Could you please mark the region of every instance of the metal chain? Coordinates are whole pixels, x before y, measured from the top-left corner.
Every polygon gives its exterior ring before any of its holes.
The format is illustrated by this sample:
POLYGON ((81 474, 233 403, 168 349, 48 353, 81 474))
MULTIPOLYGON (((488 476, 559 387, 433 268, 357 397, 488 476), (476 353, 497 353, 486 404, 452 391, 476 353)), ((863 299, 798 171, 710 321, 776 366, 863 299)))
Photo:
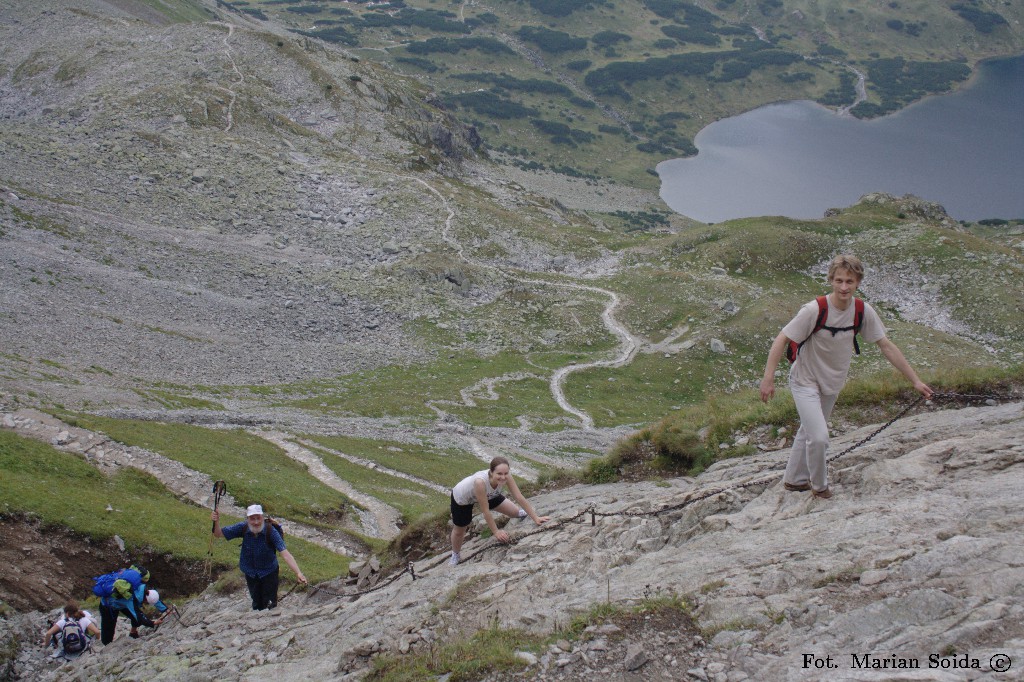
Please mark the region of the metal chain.
MULTIPOLYGON (((554 520, 531 531, 515 535, 506 543, 494 541, 462 557, 464 562, 493 549, 512 546, 531 536, 544 532, 552 531, 590 515, 592 525, 596 525, 596 518, 617 516, 637 518, 642 517, 654 517, 680 509, 721 494, 742 490, 771 483, 780 477, 784 467, 776 467, 775 473, 731 486, 712 490, 688 497, 676 504, 649 511, 600 512, 592 505, 570 517, 554 520)), ((921 404, 925 397, 919 396, 888 421, 857 442, 828 458, 826 464, 834 461, 866 443, 921 404)), ((311 592, 321 592, 337 597, 356 597, 379 590, 393 583, 407 573, 412 574, 413 580, 418 579, 411 561, 407 567, 384 582, 366 590, 344 593, 338 592, 319 586, 308 586, 311 592)), ((1020 399, 1011 395, 985 394, 963 394, 952 392, 935 392, 932 397, 932 402, 981 401, 992 401, 1020 399)), ((428 571, 442 562, 436 563, 421 569, 421 573, 428 571)))

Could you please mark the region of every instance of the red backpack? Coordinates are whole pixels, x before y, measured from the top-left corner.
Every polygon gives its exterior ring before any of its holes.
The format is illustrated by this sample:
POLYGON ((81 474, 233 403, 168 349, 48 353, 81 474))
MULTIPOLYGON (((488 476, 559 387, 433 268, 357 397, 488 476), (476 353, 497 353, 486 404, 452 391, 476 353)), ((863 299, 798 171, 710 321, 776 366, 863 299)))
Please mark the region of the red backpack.
POLYGON ((860 299, 854 297, 854 322, 852 326, 839 328, 825 325, 828 314, 828 297, 823 295, 816 298, 818 306, 818 314, 815 326, 810 335, 800 343, 790 340, 786 350, 786 357, 790 363, 795 362, 798 354, 803 345, 819 330, 824 329, 831 332, 834 337, 839 332, 853 330, 853 342, 855 351, 859 356, 860 352, 857 338, 864 316, 864 302, 860 299))

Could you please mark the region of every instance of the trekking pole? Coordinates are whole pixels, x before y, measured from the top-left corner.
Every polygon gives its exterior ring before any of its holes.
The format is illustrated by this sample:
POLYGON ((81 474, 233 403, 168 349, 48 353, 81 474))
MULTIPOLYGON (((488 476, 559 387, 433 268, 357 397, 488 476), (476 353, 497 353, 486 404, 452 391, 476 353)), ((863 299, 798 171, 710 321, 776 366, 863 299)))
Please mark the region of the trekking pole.
POLYGON ((169 604, 165 612, 161 616, 161 623, 157 625, 153 628, 155 633, 166 617, 171 615, 175 615, 180 625, 181 617, 177 608, 174 604, 169 604))
MULTIPOLYGON (((212 577, 213 545, 214 533, 216 526, 216 521, 211 521, 211 533, 208 546, 207 560, 205 570, 207 577, 212 577)), ((213 507, 214 511, 218 511, 219 500, 226 492, 226 484, 222 479, 214 482, 213 487, 214 503, 213 507)))

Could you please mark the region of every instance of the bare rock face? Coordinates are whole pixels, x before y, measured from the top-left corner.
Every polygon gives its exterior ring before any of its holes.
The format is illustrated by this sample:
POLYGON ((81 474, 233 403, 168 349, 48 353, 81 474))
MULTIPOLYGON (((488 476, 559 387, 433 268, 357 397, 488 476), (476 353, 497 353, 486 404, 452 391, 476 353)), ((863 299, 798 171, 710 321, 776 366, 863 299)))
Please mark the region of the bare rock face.
MULTIPOLYGON (((286 597, 275 612, 251 613, 243 595, 205 594, 184 609, 183 618, 139 640, 121 639, 74 664, 82 678, 114 681, 130 671, 135 679, 153 679, 186 670, 195 679, 256 680, 358 679, 378 653, 414 651, 493 624, 547 633, 598 602, 633 603, 654 591, 682 595, 691 603, 703 637, 691 660, 661 650, 679 638, 655 636, 612 651, 602 631, 585 648, 570 642, 528 664, 538 677, 551 664, 550 674, 578 680, 604 668, 611 674, 673 675, 722 680, 848 679, 883 679, 864 669, 881 661, 920 665, 917 679, 1019 679, 992 671, 1000 654, 1024 662, 1024 566, 1020 490, 1024 489, 1024 403, 921 414, 903 419, 831 465, 832 500, 817 500, 808 493, 785 492, 780 483, 785 450, 720 462, 696 479, 575 487, 537 496, 534 506, 556 519, 540 529, 528 521, 508 524, 516 543, 495 548, 478 539, 464 547, 465 561, 453 569, 440 557, 415 565, 416 581, 408 573, 355 601, 337 596, 347 590, 340 582, 286 597), (680 508, 683 501, 722 491, 680 508), (613 515, 591 517, 589 509, 613 515)), ((34 651, 18 658, 19 671, 41 681, 61 678, 67 670, 38 666, 34 651)), ((867 435, 870 427, 835 440, 834 453, 867 435)), ((28 617, 13 622, 29 628, 28 617)))
POLYGON ((904 215, 930 221, 940 222, 949 227, 958 227, 958 223, 949 216, 945 208, 939 203, 927 201, 911 194, 907 194, 900 197, 891 194, 880 192, 866 194, 860 198, 859 203, 874 203, 882 205, 895 205, 904 215))

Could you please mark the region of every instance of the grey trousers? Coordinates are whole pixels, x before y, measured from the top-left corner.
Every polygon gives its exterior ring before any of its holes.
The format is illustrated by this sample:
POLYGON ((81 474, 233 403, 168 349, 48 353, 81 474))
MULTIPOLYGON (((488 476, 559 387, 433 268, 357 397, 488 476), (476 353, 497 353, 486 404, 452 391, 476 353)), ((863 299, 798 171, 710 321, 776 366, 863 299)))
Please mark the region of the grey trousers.
POLYGON ((829 443, 829 435, 827 422, 839 395, 822 395, 817 388, 789 385, 800 419, 800 426, 795 437, 793 446, 784 477, 785 482, 799 485, 809 482, 815 491, 822 491, 828 487, 826 461, 826 453, 829 443))

